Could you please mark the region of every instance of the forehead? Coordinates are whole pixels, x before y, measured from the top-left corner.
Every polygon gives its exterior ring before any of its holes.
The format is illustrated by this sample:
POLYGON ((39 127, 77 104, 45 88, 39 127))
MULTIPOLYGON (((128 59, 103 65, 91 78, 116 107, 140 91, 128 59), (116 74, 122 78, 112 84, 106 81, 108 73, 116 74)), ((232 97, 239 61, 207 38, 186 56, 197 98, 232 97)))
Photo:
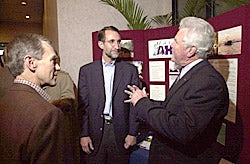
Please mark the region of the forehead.
POLYGON ((44 48, 44 52, 43 57, 47 57, 52 58, 58 57, 57 56, 52 46, 50 45, 46 42, 42 41, 42 44, 44 48))
POLYGON ((121 38, 120 34, 118 32, 110 30, 106 30, 105 32, 105 36, 107 40, 114 39, 118 40, 119 39, 121 38))
POLYGON ((187 29, 180 29, 177 33, 175 37, 176 38, 183 38, 185 35, 187 31, 187 29))

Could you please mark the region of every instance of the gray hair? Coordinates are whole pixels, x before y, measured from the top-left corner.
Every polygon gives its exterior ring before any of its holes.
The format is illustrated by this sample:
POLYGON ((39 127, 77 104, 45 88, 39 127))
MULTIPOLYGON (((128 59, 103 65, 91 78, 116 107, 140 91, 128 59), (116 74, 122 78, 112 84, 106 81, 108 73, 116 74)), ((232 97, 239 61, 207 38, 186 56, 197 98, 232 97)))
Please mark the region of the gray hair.
POLYGON ((45 37, 41 35, 30 33, 26 33, 15 37, 7 46, 7 54, 5 58, 6 63, 9 68, 10 71, 14 77, 21 74, 24 70, 24 58, 26 55, 30 55, 35 58, 39 60, 41 59, 43 54, 44 54, 44 48, 42 42, 46 42, 47 43, 53 47, 50 40, 49 40, 45 37))
POLYGON ((211 52, 212 52, 214 43, 214 29, 211 24, 210 24, 206 21, 200 18, 194 17, 186 17, 182 19, 180 23, 179 29, 183 29, 183 28, 187 29, 187 32, 183 39, 183 41, 187 47, 195 46, 197 48, 196 55, 200 58, 206 59, 211 52))

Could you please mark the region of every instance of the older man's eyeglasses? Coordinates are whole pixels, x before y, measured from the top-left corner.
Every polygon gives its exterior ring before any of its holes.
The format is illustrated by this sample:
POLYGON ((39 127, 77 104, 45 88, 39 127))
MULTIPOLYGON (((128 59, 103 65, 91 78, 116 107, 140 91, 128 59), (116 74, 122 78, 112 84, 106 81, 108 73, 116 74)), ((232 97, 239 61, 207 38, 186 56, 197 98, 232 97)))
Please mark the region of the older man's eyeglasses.
POLYGON ((120 45, 121 44, 121 40, 117 40, 111 39, 112 40, 104 41, 105 42, 106 42, 110 44, 112 46, 116 45, 114 44, 120 45))

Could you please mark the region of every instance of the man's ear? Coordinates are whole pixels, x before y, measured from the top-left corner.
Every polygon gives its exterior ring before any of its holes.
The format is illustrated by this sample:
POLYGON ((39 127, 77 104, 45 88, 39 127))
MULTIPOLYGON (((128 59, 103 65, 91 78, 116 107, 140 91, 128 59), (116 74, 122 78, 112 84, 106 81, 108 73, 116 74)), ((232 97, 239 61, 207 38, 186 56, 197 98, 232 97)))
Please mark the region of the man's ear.
POLYGON ((192 46, 188 48, 188 53, 187 57, 189 58, 193 57, 196 53, 197 49, 197 47, 193 46, 192 46))
POLYGON ((36 60, 31 56, 30 55, 26 55, 24 58, 24 65, 32 71, 32 72, 35 71, 35 70, 37 66, 36 60))
POLYGON ((98 41, 98 45, 100 49, 104 49, 104 42, 100 41, 98 41))

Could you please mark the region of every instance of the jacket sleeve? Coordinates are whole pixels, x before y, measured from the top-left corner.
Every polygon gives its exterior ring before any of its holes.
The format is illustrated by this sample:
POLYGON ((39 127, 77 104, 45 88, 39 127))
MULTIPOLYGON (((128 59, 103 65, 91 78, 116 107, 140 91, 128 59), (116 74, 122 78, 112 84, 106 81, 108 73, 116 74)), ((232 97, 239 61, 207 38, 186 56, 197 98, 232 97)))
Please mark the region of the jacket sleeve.
POLYGON ((83 68, 81 68, 79 73, 78 90, 78 115, 79 119, 80 133, 80 137, 84 137, 89 136, 88 121, 89 121, 88 119, 89 101, 88 97, 89 89, 87 86, 87 80, 86 73, 85 73, 83 68))
POLYGON ((147 122, 153 129, 162 135, 168 138, 184 144, 191 141, 205 129, 212 121, 219 122, 223 119, 227 112, 228 93, 225 86, 216 79, 212 77, 203 76, 203 82, 198 85, 193 85, 198 83, 193 81, 192 81, 184 87, 182 87, 176 92, 168 103, 164 105, 153 103, 147 98, 143 98, 137 102, 135 107, 138 112, 138 116, 143 120, 147 122))

